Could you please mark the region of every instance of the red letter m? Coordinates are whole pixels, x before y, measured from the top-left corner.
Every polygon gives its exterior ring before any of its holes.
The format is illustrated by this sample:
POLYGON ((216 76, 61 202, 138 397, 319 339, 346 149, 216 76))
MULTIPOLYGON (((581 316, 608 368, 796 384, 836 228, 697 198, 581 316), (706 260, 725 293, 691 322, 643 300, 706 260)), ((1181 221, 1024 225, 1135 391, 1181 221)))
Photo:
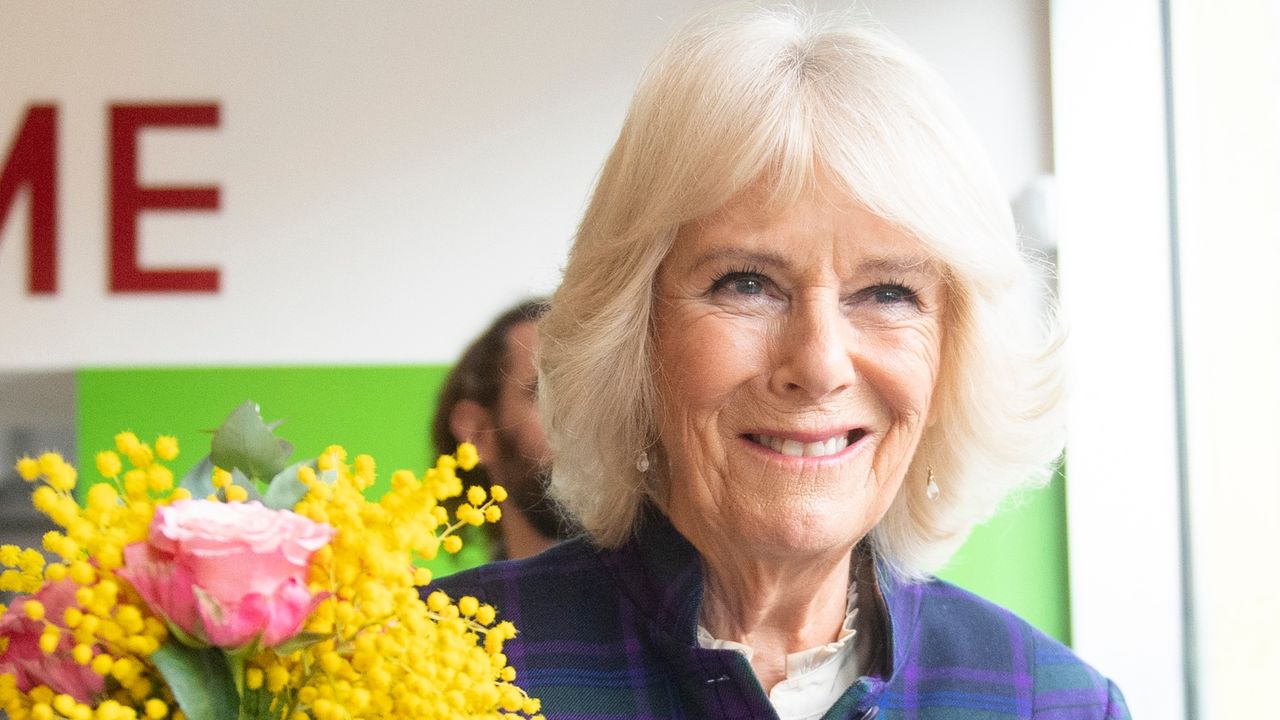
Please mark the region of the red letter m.
POLYGON ((57 186, 57 145, 56 141, 57 119, 56 108, 51 105, 36 105, 30 107, 0 173, 0 230, 19 191, 25 187, 30 188, 29 217, 29 268, 28 291, 33 294, 53 294, 56 290, 57 186))

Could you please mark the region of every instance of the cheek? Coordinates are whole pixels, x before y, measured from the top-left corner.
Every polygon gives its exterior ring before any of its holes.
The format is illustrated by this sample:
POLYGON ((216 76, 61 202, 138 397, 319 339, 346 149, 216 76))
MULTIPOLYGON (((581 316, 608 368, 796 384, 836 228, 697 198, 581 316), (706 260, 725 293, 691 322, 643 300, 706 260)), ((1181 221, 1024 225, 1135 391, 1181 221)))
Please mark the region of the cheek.
POLYGON ((931 330, 916 331, 883 340, 868 348, 867 356, 871 359, 864 371, 868 381, 875 386, 896 416, 912 416, 925 415, 931 405, 940 367, 940 355, 939 334, 931 330))
POLYGON ((690 318, 674 317, 659 327, 657 346, 662 399, 666 414, 673 420, 680 416, 687 420, 726 409, 733 395, 749 386, 752 380, 763 375, 767 356, 767 331, 761 324, 709 315, 690 318))

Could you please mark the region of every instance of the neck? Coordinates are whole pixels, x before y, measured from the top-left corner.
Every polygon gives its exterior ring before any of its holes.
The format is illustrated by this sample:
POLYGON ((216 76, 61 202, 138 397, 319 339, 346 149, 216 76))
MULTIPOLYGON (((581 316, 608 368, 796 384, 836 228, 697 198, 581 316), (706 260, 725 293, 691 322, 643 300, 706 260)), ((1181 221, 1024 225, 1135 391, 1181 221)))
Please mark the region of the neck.
POLYGON ((500 525, 504 550, 508 559, 519 559, 537 554, 555 545, 558 541, 554 538, 549 538, 541 534, 525 516, 521 511, 514 509, 504 513, 500 525))
POLYGON ((845 617, 850 576, 851 552, 841 552, 810 559, 791 558, 774 562, 744 559, 740 553, 704 553, 706 568, 701 622, 715 638, 745 643, 753 648, 751 664, 766 693, 786 677, 786 658, 789 654, 813 648, 837 639, 845 617))

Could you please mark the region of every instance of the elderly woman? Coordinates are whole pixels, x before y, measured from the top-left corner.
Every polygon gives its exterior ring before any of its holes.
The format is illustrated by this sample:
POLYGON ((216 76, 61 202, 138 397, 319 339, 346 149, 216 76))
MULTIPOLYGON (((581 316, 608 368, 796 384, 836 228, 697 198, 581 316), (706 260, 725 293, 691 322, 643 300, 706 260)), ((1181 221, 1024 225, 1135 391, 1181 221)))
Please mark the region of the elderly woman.
POLYGON ((496 564, 444 580, 437 587, 493 603, 522 630, 506 653, 550 718, 1122 718, 1128 715, 1117 688, 1065 649, 1012 614, 930 576, 1012 488, 1043 479, 1061 449, 1057 335, 1034 318, 1033 276, 1019 255, 1008 204, 981 151, 932 70, 881 31, 784 10, 760 10, 696 26, 676 38, 647 72, 599 181, 541 332, 541 405, 555 456, 554 491, 588 534, 529 560, 496 564))

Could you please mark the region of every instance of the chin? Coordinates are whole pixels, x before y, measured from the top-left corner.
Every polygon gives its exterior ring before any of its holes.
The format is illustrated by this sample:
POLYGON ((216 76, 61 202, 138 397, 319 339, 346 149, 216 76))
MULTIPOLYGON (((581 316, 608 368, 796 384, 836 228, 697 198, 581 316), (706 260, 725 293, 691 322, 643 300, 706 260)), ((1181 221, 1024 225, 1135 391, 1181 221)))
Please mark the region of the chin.
POLYGON ((815 557, 830 554, 838 555, 849 553, 871 527, 862 528, 861 513, 849 508, 840 508, 828 499, 816 502, 783 503, 770 508, 768 516, 742 527, 743 541, 763 554, 795 558, 808 556, 815 557))

